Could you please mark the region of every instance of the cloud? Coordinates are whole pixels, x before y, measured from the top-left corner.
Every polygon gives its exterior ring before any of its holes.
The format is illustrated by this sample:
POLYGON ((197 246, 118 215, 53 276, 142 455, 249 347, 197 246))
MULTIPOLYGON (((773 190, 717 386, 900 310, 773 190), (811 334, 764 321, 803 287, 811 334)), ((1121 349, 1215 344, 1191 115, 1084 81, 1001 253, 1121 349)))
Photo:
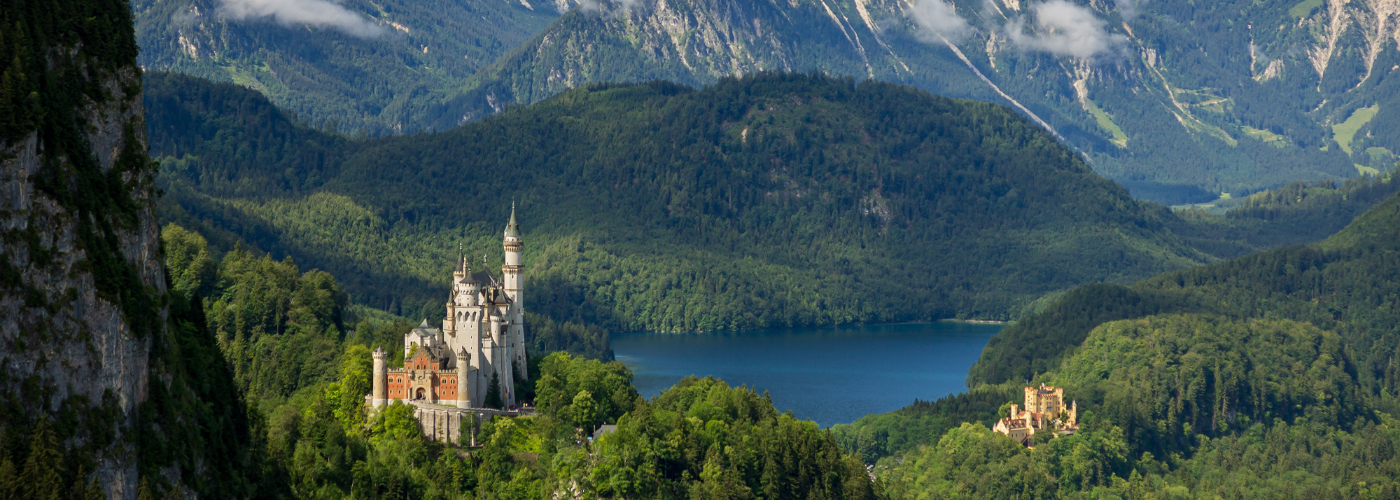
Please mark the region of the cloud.
POLYGON ((238 20, 270 18, 283 25, 289 26, 299 24, 333 28, 356 37, 367 38, 378 36, 384 33, 383 28, 358 14, 354 13, 335 3, 325 0, 222 0, 223 4, 219 11, 220 15, 225 18, 238 20))
POLYGON ((1131 19, 1137 16, 1139 9, 1148 0, 1115 0, 1116 7, 1120 14, 1125 19, 1131 19))
POLYGON ((955 43, 960 41, 972 33, 972 28, 968 21, 957 14, 953 5, 943 0, 919 0, 911 9, 910 14, 916 22, 922 28, 923 36, 939 35, 955 43))
POLYGON ((593 12, 620 17, 627 14, 641 3, 641 0, 580 0, 579 5, 581 10, 587 12, 593 12))
POLYGON ((1027 34, 1023 20, 1019 18, 1007 24, 1007 36, 1013 45, 1022 50, 1045 52, 1060 56, 1070 56, 1082 59, 1090 59, 1121 51, 1127 42, 1126 36, 1108 33, 1105 28, 1106 22, 1087 9, 1064 0, 1051 0, 1031 6, 1035 19, 1034 32, 1027 34))

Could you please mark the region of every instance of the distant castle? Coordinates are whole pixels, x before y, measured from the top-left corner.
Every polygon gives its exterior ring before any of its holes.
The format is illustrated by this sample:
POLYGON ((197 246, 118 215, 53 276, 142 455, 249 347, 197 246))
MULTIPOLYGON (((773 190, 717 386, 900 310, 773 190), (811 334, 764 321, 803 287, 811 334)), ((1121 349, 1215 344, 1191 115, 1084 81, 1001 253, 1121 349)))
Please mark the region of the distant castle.
POLYGON ((1028 386, 1024 388, 1024 410, 1012 403, 1009 416, 998 421, 993 428, 994 431, 1010 436, 1026 447, 1030 444, 1036 432, 1055 431, 1059 434, 1071 434, 1078 429, 1077 418, 1077 402, 1073 402, 1068 406, 1063 404, 1064 389, 1043 385, 1036 387, 1028 386))
POLYGON ((459 255, 441 329, 431 327, 426 320, 406 334, 404 340, 405 360, 403 369, 386 368, 387 353, 380 347, 373 352, 372 408, 382 407, 393 400, 468 408, 483 408, 493 384, 498 388, 501 407, 508 408, 516 405, 515 381, 529 378, 524 335, 524 312, 522 300, 521 253, 523 245, 513 206, 504 234, 504 263, 499 280, 487 270, 473 271, 465 255, 459 255))

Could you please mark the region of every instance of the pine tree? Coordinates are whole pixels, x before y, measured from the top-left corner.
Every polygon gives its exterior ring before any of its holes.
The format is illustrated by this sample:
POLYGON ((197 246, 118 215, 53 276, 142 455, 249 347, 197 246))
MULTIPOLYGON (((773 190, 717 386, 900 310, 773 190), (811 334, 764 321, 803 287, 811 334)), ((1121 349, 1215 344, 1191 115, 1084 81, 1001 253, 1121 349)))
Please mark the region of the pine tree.
POLYGON ((90 480, 85 487, 81 486, 83 480, 90 475, 84 468, 79 468, 75 483, 69 493, 71 500, 105 500, 106 496, 105 492, 100 485, 95 474, 90 480))
POLYGON ((154 500, 154 495, 151 490, 147 479, 143 477, 139 483, 137 500, 154 500))
POLYGON ((25 463, 20 479, 21 497, 36 500, 59 500, 63 491, 61 454, 57 440, 47 419, 41 415, 30 440, 30 451, 25 463))
POLYGON ((19 479, 18 472, 15 465, 8 452, 3 446, 3 439, 0 439, 0 500, 17 500, 19 498, 19 479))

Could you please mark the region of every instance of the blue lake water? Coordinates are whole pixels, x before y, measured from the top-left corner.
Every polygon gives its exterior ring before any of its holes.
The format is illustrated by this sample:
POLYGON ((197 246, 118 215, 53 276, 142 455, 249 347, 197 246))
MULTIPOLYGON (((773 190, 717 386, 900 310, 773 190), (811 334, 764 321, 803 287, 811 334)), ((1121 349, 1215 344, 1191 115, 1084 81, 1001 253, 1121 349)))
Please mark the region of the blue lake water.
POLYGON ((719 377, 734 386, 747 385, 760 393, 767 389, 778 410, 791 410, 797 418, 813 420, 823 426, 851 422, 869 413, 883 413, 906 406, 916 399, 932 400, 964 390, 966 375, 990 337, 1002 326, 947 323, 927 323, 777 330, 739 333, 689 334, 634 333, 613 335, 610 342, 616 356, 634 372, 634 384, 644 397, 653 397, 687 375, 719 377))

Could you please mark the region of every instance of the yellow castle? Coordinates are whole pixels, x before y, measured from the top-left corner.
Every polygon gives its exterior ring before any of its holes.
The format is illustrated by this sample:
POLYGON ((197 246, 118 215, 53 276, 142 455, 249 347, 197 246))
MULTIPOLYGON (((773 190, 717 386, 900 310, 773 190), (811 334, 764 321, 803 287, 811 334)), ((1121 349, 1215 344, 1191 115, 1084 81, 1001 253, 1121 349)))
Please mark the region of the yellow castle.
POLYGON ((994 431, 1007 435, 1027 446, 1031 443, 1036 432, 1055 431, 1059 434, 1071 434, 1078 429, 1077 420, 1077 402, 1072 402, 1067 406, 1063 403, 1064 389, 1043 385, 1036 387, 1028 386, 1024 388, 1024 409, 1015 404, 1011 405, 1009 416, 998 421, 993 428, 994 431))

